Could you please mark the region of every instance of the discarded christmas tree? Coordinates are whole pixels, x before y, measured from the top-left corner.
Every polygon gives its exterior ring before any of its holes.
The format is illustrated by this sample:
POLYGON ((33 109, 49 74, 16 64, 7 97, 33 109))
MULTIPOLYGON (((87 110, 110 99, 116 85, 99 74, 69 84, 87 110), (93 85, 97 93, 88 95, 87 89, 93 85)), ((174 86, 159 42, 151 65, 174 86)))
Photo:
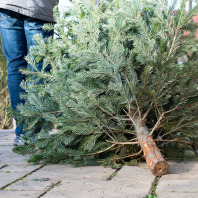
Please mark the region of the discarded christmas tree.
MULTIPOLYGON (((37 72, 23 71, 35 80, 22 84, 27 93, 23 96, 26 100, 26 104, 19 106, 21 116, 25 123, 25 127, 28 132, 34 132, 35 128, 42 123, 42 128, 35 140, 25 147, 14 149, 25 153, 29 152, 33 154, 30 162, 36 162, 42 160, 49 162, 63 162, 83 165, 101 163, 105 165, 115 165, 144 156, 153 174, 159 176, 165 174, 169 166, 162 156, 161 152, 168 158, 184 155, 185 150, 192 150, 197 144, 198 108, 198 94, 197 90, 198 80, 197 52, 198 46, 198 41, 194 36, 197 25, 191 22, 191 18, 197 14, 197 7, 190 12, 186 13, 184 0, 177 12, 167 6, 166 1, 120 0, 113 1, 102 1, 98 7, 94 3, 86 4, 77 2, 72 9, 64 13, 61 19, 57 10, 55 12, 57 24, 55 28, 58 35, 55 39, 50 38, 44 42, 40 35, 35 37, 37 45, 32 48, 27 60, 30 64, 34 65, 34 61, 44 60, 44 67, 50 64, 52 68, 50 73, 43 71, 37 72), (182 64, 178 64, 178 58, 188 54, 188 61, 182 64), (55 126, 59 130, 55 133, 48 133, 55 126), (188 35, 184 37, 184 31, 190 31, 188 35), (43 84, 36 83, 42 78, 43 84)), ((46 26, 46 29, 53 29, 53 26, 46 26)))

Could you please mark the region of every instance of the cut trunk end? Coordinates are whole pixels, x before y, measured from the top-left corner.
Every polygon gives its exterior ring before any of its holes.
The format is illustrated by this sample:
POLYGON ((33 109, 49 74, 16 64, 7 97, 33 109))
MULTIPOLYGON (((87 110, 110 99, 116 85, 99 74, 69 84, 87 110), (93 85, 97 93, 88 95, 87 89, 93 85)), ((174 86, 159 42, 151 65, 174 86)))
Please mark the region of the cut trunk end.
POLYGON ((161 176, 167 173, 169 166, 165 159, 163 157, 160 151, 154 141, 152 137, 152 136, 149 135, 149 131, 146 125, 144 124, 136 117, 134 119, 136 126, 137 138, 138 136, 139 143, 143 151, 147 164, 151 171, 155 176, 161 176))
POLYGON ((167 173, 169 167, 168 163, 164 160, 165 161, 158 161, 155 165, 151 171, 155 176, 161 176, 167 173))
MULTIPOLYGON (((160 151, 154 141, 152 137, 150 136, 145 136, 141 138, 140 142, 140 144, 143 150, 144 156, 148 165, 148 166, 153 174, 156 176, 161 176, 167 173, 169 166, 165 159, 163 157, 160 151)), ((141 135, 139 136, 141 137, 141 135)))

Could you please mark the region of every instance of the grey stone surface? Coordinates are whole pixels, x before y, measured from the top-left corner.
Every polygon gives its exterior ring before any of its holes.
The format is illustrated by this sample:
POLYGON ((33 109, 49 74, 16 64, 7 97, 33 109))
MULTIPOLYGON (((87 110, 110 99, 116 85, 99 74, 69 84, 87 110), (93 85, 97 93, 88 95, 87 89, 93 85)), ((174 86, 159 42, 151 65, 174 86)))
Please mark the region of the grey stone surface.
POLYGON ((75 168, 70 165, 48 165, 37 171, 26 178, 30 180, 36 178, 43 178, 47 177, 52 179, 55 180, 62 180, 66 179, 66 180, 70 179, 75 180, 100 180, 98 181, 104 180, 112 174, 115 170, 110 168, 105 168, 101 166, 95 166, 83 167, 79 167, 75 168))
POLYGON ((189 193, 198 193, 198 178, 196 179, 190 179, 192 178, 180 180, 181 179, 172 179, 166 180, 163 178, 160 182, 157 188, 157 192, 160 193, 160 191, 164 191, 166 188, 166 192, 172 192, 189 193))
POLYGON ((171 165, 170 165, 168 173, 171 174, 176 174, 176 173, 180 174, 193 172, 194 174, 194 172, 198 173, 198 161, 196 162, 187 162, 183 163, 185 162, 181 163, 171 163, 171 165))
POLYGON ((0 146, 0 164, 27 164, 27 159, 28 161, 29 157, 30 156, 26 155, 25 156, 14 153, 13 152, 12 150, 14 146, 0 146))
MULTIPOLYGON (((76 169, 74 168, 71 169, 73 173, 68 178, 64 177, 60 185, 55 187, 47 193, 44 197, 49 198, 57 196, 59 197, 78 198, 76 197, 87 198, 102 198, 100 197, 107 198, 143 198, 149 191, 153 182, 155 177, 151 174, 148 168, 144 167, 140 167, 134 166, 135 167, 124 166, 111 181, 105 181, 105 177, 101 177, 102 173, 99 170, 106 169, 102 167, 98 167, 98 171, 96 167, 85 167, 76 169), (74 189, 79 189, 75 192, 74 194, 74 189)), ((109 173, 113 173, 115 171, 110 171, 109 173)))
POLYGON ((4 187, 5 185, 9 184, 18 179, 24 176, 24 173, 21 172, 13 174, 12 173, 4 172, 5 173, 0 172, 0 188, 4 187))
POLYGON ((187 163, 175 163, 171 165, 167 174, 161 177, 160 181, 157 187, 157 191, 156 192, 159 198, 174 197, 174 198, 185 197, 191 198, 192 197, 198 197, 198 162, 189 162, 187 163))
POLYGON ((176 173, 178 174, 169 174, 169 173, 166 175, 162 176, 161 181, 166 180, 175 180, 179 179, 180 180, 184 180, 189 179, 189 178, 193 180, 193 179, 197 180, 196 179, 198 180, 198 174, 196 173, 189 172, 185 172, 181 174, 176 173))
POLYGON ((30 172, 35 170, 40 167, 40 165, 36 165, 32 166, 33 165, 21 165, 17 164, 19 165, 9 165, 1 169, 0 170, 0 174, 1 172, 4 173, 8 172, 12 173, 23 172, 24 174, 24 175, 30 172))
POLYGON ((0 146, 0 154, 8 154, 13 153, 12 150, 14 147, 15 146, 0 146))
POLYGON ((12 146, 13 144, 13 139, 1 139, 0 142, 0 146, 4 146, 4 145, 8 146, 12 146))
POLYGON ((158 198, 198 198, 197 193, 184 193, 174 192, 168 193, 170 192, 167 193, 166 191, 162 191, 160 195, 158 195, 158 198))
POLYGON ((14 191, 2 190, 4 191, 0 191, 0 197, 3 198, 38 198, 40 194, 44 193, 40 191, 14 191))
POLYGON ((14 147, 15 146, 0 146, 0 153, 3 154, 13 153, 12 150, 14 147))
POLYGON ((142 167, 136 166, 124 166, 117 174, 113 179, 113 181, 127 181, 134 182, 134 179, 137 182, 147 182, 148 180, 149 186, 154 181, 155 177, 151 172, 148 167, 146 167, 140 166, 142 167))
POLYGON ((9 130, 0 130, 0 139, 11 139, 15 137, 15 133, 14 130, 10 129, 12 130, 7 129, 9 130))
POLYGON ((14 149, 13 142, 15 137, 15 133, 13 129, 9 130, 10 129, 6 130, 0 130, 0 164, 27 164, 27 159, 28 161, 29 157, 28 155, 24 156, 17 154, 12 152, 13 147, 14 149))
POLYGON ((49 189, 52 185, 56 183, 55 181, 31 181, 23 179, 24 180, 20 180, 15 183, 11 185, 4 189, 6 190, 10 190, 31 191, 44 191, 49 189))
POLYGON ((11 146, 13 145, 13 141, 15 137, 15 133, 14 130, 0 130, 0 146, 8 145, 6 146, 10 145, 11 146))
MULTIPOLYGON (((15 137, 14 130, 0 130, 0 188, 8 184, 11 184, 4 190, 0 190, 0 198, 18 198, 22 197, 35 198, 39 197, 42 193, 47 192, 43 197, 48 198, 62 198, 60 197, 69 198, 142 198, 146 196, 150 190, 155 177, 153 176, 145 163, 143 163, 138 166, 124 166, 110 182, 105 180, 116 170, 109 168, 105 168, 101 166, 91 166, 74 168, 70 165, 47 165, 40 169, 36 170, 41 165, 33 165, 26 163, 30 155, 23 156, 12 152, 13 145, 11 146, 15 137), (24 178, 21 177, 31 172, 31 174, 24 178), (22 179, 12 184, 12 182, 21 178, 22 179), (60 181, 59 185, 55 185, 59 180, 60 181), (7 164, 9 166, 2 167, 7 164), (54 188, 50 189, 54 185, 54 188)), ((157 187, 156 193, 158 194, 158 198, 198 198, 198 162, 178 163, 169 162, 170 166, 168 174, 162 176, 157 187)))
POLYGON ((2 130, 1 128, 0 133, 0 137, 2 133, 3 135, 4 133, 9 134, 14 134, 15 132, 15 130, 13 129, 4 129, 2 130))
POLYGON ((42 197, 47 198, 55 198, 53 197, 63 198, 67 197, 68 198, 142 198, 146 195, 145 194, 141 187, 135 188, 138 186, 136 186, 131 183, 126 183, 111 181, 98 181, 92 180, 94 181, 80 180, 81 181, 75 180, 64 180, 60 185, 55 187, 48 192, 42 197))

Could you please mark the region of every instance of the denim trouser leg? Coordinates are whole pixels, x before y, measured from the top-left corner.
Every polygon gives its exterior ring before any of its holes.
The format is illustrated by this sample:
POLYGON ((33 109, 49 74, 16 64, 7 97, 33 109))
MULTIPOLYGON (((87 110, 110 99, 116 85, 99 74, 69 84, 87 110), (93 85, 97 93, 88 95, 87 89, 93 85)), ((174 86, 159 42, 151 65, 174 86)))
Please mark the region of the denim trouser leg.
MULTIPOLYGON (((1 36, 2 46, 7 62, 7 66, 8 76, 7 81, 9 92, 11 104, 13 110, 17 110, 17 105, 26 102, 20 99, 20 94, 24 92, 20 86, 20 83, 25 80, 25 76, 18 70, 27 67, 27 63, 24 59, 33 43, 32 39, 35 34, 39 33, 46 37, 50 36, 54 33, 44 32, 42 29, 44 22, 40 20, 30 18, 14 12, 6 10, 0 9, 0 14, 1 36)), ((17 126, 15 131, 17 136, 19 136, 24 133, 22 123, 20 126, 17 122, 17 126)), ((37 66, 40 71, 42 68, 42 63, 39 63, 37 66)), ((32 66, 28 66, 33 70, 34 70, 32 66)))
MULTIPOLYGON (((43 21, 39 20, 36 20, 32 18, 28 18, 24 20, 24 26, 25 32, 27 43, 27 47, 28 53, 31 46, 34 45, 34 41, 33 38, 35 34, 40 34, 44 37, 42 38, 47 38, 51 36, 53 36, 53 31, 43 31, 42 26, 44 25, 43 21)), ((36 66, 39 71, 41 71, 42 70, 43 64, 41 61, 39 64, 38 62, 36 66)), ((29 67, 32 71, 36 71, 34 67, 31 65, 29 65, 29 67)), ((50 69, 50 67, 47 67, 45 71, 49 71, 50 69)))
MULTIPOLYGON (((4 13, 0 13, 1 23, 1 36, 2 46, 7 62, 7 66, 8 76, 7 81, 10 98, 12 110, 16 110, 19 103, 23 103, 25 102, 20 99, 20 93, 24 92, 20 86, 20 84, 25 78, 25 76, 21 74, 22 73, 18 70, 23 67, 27 67, 27 64, 23 57, 27 55, 27 47, 24 29, 23 24, 20 20, 16 20, 16 19, 8 15, 7 11, 4 13)), ((17 126, 15 131, 17 136, 23 133, 22 126, 17 125, 17 126)))

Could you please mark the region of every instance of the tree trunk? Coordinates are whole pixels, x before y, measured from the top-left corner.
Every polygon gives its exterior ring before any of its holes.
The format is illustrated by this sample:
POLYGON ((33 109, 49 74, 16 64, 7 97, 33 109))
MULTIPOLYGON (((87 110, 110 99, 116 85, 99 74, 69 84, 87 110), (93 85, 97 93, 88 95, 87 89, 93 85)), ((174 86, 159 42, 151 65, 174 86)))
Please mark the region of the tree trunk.
POLYGON ((139 143, 143 151, 145 160, 146 160, 147 164, 151 171, 155 176, 161 176, 167 173, 169 166, 165 159, 163 157, 160 151, 156 145, 152 137, 152 136, 149 135, 149 131, 146 125, 137 117, 133 118, 133 119, 136 126, 135 127, 136 130, 139 143))

